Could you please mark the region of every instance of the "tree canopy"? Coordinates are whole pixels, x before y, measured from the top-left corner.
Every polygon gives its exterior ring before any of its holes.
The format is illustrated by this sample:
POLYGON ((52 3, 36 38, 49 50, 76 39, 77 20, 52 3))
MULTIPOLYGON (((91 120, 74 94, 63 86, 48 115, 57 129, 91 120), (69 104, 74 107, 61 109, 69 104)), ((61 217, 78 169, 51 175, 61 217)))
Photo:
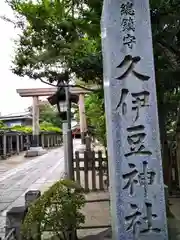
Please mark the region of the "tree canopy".
MULTIPOLYGON (((41 0, 37 1, 17 0, 6 0, 15 13, 16 17, 15 26, 23 30, 15 44, 16 48, 12 69, 14 73, 20 76, 28 76, 34 79, 40 79, 51 83, 62 80, 62 73, 66 70, 77 78, 86 83, 90 81, 102 86, 103 72, 102 61, 100 23, 103 0, 41 0)), ((170 123, 176 120, 178 116, 179 104, 179 91, 180 81, 178 76, 179 72, 180 52, 179 48, 180 44, 180 4, 179 0, 150 0, 152 29, 156 75, 156 79, 161 133, 161 138, 164 139, 166 131, 166 125, 171 128, 170 123)), ((102 98, 103 94, 98 92, 98 96, 102 98)))
MULTIPOLYGON (((40 124, 44 123, 48 123, 54 126, 55 127, 61 127, 62 125, 62 121, 60 117, 57 109, 56 106, 52 106, 47 102, 49 101, 39 101, 39 120, 40 124)), ((28 112, 29 110, 32 114, 32 107, 31 105, 28 109, 28 112)))
POLYGON ((101 95, 95 93, 90 95, 85 98, 85 108, 88 126, 92 126, 93 128, 92 132, 100 142, 105 146, 106 146, 106 129, 105 118, 104 105, 104 101, 101 95))
MULTIPOLYGON (((9 4, 16 14, 17 18, 16 26, 20 27, 22 31, 16 44, 16 52, 14 60, 14 65, 13 69, 15 73, 21 76, 27 75, 32 78, 44 78, 49 81, 57 80, 60 76, 62 69, 67 69, 71 72, 76 74, 77 77, 86 81, 92 80, 96 83, 102 83, 102 58, 101 49, 100 26, 100 20, 103 0, 76 0, 72 1, 68 0, 41 0, 36 2, 23 0, 8 0, 9 4)), ((157 78, 162 87, 173 89, 179 82, 176 76, 179 71, 178 65, 180 56, 179 45, 180 31, 179 27, 180 13, 180 4, 178 0, 171 1, 163 0, 151 0, 151 17, 154 45, 155 62, 157 78), (174 81, 171 80, 172 76, 174 77, 174 81)))
POLYGON ((97 80, 102 82, 102 71, 100 29, 100 17, 102 5, 102 1, 81 1, 57 0, 53 1, 47 0, 42 0, 37 2, 21 0, 8 0, 8 3, 14 11, 17 17, 17 21, 14 26, 21 28, 22 32, 16 42, 16 51, 13 63, 14 63, 13 69, 14 73, 20 76, 28 76, 35 79, 47 80, 51 82, 60 79, 62 68, 76 74, 77 77, 84 80, 97 80), (94 74, 94 70, 96 70, 96 74, 94 74))

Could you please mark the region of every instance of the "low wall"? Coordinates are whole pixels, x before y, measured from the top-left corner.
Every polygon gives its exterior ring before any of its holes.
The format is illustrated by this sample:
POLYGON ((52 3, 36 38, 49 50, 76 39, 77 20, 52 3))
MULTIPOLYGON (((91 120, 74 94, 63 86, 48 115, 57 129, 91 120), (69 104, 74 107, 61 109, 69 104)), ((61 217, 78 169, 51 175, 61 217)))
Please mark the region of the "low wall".
MULTIPOLYGON (((22 133, 24 132, 8 131, 1 131, 0 134, 0 159, 6 159, 6 158, 16 154, 18 155, 19 153, 27 150, 30 148, 32 141, 32 134, 22 133)), ((49 132, 41 132, 39 138, 39 144, 44 148, 50 148, 57 147, 61 145, 62 145, 62 135, 61 133, 49 132)))

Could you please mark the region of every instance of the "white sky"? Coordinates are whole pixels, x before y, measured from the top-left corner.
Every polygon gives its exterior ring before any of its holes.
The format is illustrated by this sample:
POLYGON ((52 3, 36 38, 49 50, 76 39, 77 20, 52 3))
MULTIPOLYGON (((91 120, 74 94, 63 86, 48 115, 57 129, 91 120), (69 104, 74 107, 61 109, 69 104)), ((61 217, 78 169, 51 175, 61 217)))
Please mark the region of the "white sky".
MULTIPOLYGON (((32 98, 22 98, 16 93, 16 89, 21 88, 29 88, 48 87, 48 85, 41 83, 40 80, 33 80, 26 78, 21 78, 13 74, 10 69, 14 46, 13 39, 16 39, 17 35, 17 30, 14 29, 13 25, 4 21, 0 19, 0 34, 1 32, 0 39, 0 114, 6 114, 19 112, 23 112, 26 108, 32 104, 32 98)), ((9 6, 5 2, 5 0, 0 0, 0 16, 5 15, 12 19, 13 14, 9 6)))

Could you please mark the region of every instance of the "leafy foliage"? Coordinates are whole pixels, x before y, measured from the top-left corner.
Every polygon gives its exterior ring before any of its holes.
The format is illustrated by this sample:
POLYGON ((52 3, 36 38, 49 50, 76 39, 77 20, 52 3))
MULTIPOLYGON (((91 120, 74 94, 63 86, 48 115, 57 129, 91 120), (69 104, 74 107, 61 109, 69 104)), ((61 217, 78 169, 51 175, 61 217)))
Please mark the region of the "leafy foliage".
POLYGON ((62 130, 58 127, 56 127, 52 124, 48 122, 42 122, 40 125, 40 130, 42 131, 57 132, 62 132, 62 130))
POLYGON ((100 44, 100 27, 99 17, 100 17, 102 1, 80 1, 58 0, 54 1, 46 0, 41 0, 37 2, 22 0, 7 0, 8 3, 14 11, 17 17, 16 26, 22 29, 22 32, 18 41, 16 41, 16 54, 14 60, 14 65, 13 69, 14 73, 20 76, 28 76, 35 79, 45 79, 51 82, 55 80, 60 80, 61 76, 61 69, 63 68, 67 69, 71 72, 76 72, 76 74, 79 78, 97 80, 98 78, 102 81, 101 47, 100 44), (96 77, 94 73, 94 69, 96 69, 96 77))
MULTIPOLYGON (((80 1, 58 0, 54 1, 48 0, 41 0, 37 2, 22 0, 8 0, 9 4, 15 12, 17 16, 17 26, 21 27, 22 31, 19 41, 16 42, 17 49, 14 61, 14 72, 19 75, 27 75, 33 78, 44 77, 49 81, 57 80, 60 75, 59 68, 63 67, 76 74, 77 77, 86 81, 92 80, 96 83, 102 83, 102 63, 101 50, 100 27, 100 20, 103 0, 78 0, 80 1)), ((171 83, 169 77, 178 73, 179 52, 178 48, 179 44, 180 31, 179 27, 180 13, 180 4, 178 0, 169 1, 165 0, 151 0, 151 17, 153 34, 156 69, 157 77, 162 79, 163 86, 173 88, 176 86, 175 80, 173 84, 171 83)))
POLYGON ((14 127, 10 127, 9 130, 21 132, 28 133, 32 133, 32 127, 26 126, 12 126, 14 127))
MULTIPOLYGON (((16 52, 14 60, 13 72, 20 76, 28 76, 35 79, 47 80, 49 82, 58 81, 62 80, 62 69, 68 70, 71 73, 75 74, 78 79, 85 82, 93 81, 97 85, 102 84, 103 75, 102 66, 102 58, 100 32, 100 20, 103 0, 76 0, 72 1, 66 0, 58 0, 54 1, 48 0, 31 1, 21 0, 9 0, 7 1, 16 14, 17 18, 16 26, 22 29, 19 39, 16 43, 16 52)), ((180 49, 179 51, 180 41, 180 4, 179 0, 150 0, 153 41, 155 62, 157 92, 159 109, 159 113, 162 145, 167 131, 171 126, 171 122, 176 121, 179 109, 179 92, 180 86, 179 75, 180 49)), ((105 130, 102 123, 102 132, 105 130)), ((92 101, 97 102, 94 97, 92 101)), ((104 112, 102 107, 101 112, 104 112)), ((91 123, 95 120, 91 120, 91 123)))
MULTIPOLYGON (((57 109, 56 106, 52 106, 46 101, 40 101, 39 104, 39 120, 40 124, 44 122, 49 123, 55 127, 61 127, 62 125, 62 120, 61 120, 57 109)), ((28 110, 31 114, 32 113, 32 106, 28 108, 28 110)))
MULTIPOLYGON (((21 132, 28 133, 32 133, 32 127, 26 126, 18 126, 8 127, 5 125, 4 125, 1 127, 0 128, 2 130, 16 131, 21 132)), ((54 127, 51 123, 47 123, 45 122, 41 124, 40 125, 40 131, 43 132, 55 132, 59 133, 63 131, 60 128, 56 127, 54 127)))
POLYGON ((6 126, 3 121, 0 121, 0 129, 6 127, 6 126))
POLYGON ((58 239, 65 240, 69 239, 68 236, 69 229, 75 230, 82 223, 84 223, 84 217, 80 210, 84 206, 85 202, 85 198, 82 192, 82 188, 76 183, 69 180, 61 180, 57 182, 48 190, 33 204, 31 206, 26 216, 23 226, 22 231, 24 236, 28 239, 35 239, 37 233, 34 226, 38 225, 41 234, 48 229, 55 235, 58 239))
POLYGON ((105 118, 104 105, 104 101, 102 95, 104 94, 100 93, 98 94, 96 93, 90 95, 85 98, 85 109, 87 118, 88 126, 90 126, 94 129, 93 132, 94 136, 105 146, 106 146, 106 131, 105 118))

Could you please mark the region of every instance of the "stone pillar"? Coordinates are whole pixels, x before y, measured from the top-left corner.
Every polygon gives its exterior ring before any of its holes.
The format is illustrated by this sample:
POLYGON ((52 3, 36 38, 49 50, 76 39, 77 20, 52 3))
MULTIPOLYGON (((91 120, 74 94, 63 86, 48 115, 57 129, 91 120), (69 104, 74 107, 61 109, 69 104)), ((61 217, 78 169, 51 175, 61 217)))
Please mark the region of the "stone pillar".
POLYGON ((57 135, 57 145, 60 146, 61 144, 61 140, 59 135, 57 135))
POLYGON ((40 130, 39 125, 39 103, 38 96, 33 96, 33 130, 32 141, 30 149, 27 151, 25 156, 28 157, 34 157, 42 155, 46 153, 46 150, 45 150, 41 147, 39 145, 40 130))
POLYGON ((28 150, 30 145, 30 136, 28 134, 26 137, 26 150, 28 150))
POLYGON ((12 155, 13 148, 12 143, 12 136, 10 134, 9 139, 9 143, 10 155, 12 155))
POLYGON ((49 139, 49 148, 51 148, 51 135, 48 135, 49 139))
POLYGON ((56 133, 54 136, 54 147, 58 146, 57 145, 56 140, 56 133))
POLYGON ((47 148, 50 148, 50 137, 51 136, 47 135, 47 148))
POLYGON ((79 94, 79 112, 80 124, 80 128, 81 136, 82 144, 85 144, 85 135, 87 131, 87 127, 86 120, 85 111, 84 98, 84 94, 79 94))
POLYGON ((33 99, 33 132, 32 147, 38 147, 39 145, 39 100, 37 96, 34 96, 33 99))
POLYGON ((51 135, 51 147, 54 147, 54 137, 55 136, 51 135))
POLYGON ((20 135, 20 151, 23 151, 24 147, 23 139, 23 135, 20 135))
POLYGON ((58 146, 57 135, 56 133, 55 138, 55 145, 58 146))
POLYGON ((47 141, 48 137, 47 139, 47 134, 45 134, 44 137, 45 148, 49 147, 48 146, 48 139, 47 141))
POLYGON ((65 174, 65 178, 69 176, 68 167, 68 155, 67 148, 68 150, 67 145, 67 134, 68 126, 67 122, 63 122, 63 138, 64 154, 64 164, 65 174))
POLYGON ((7 136, 4 132, 3 139, 3 158, 6 158, 7 152, 7 136))
POLYGON ((166 207, 165 202, 161 152, 158 120, 156 88, 154 65, 149 1, 147 0, 104 0, 101 27, 103 61, 104 91, 107 134, 108 160, 110 187, 111 204, 112 226, 112 240, 168 240, 166 207))
POLYGON ((16 150, 18 155, 20 151, 20 140, 19 142, 20 138, 19 134, 17 135, 16 136, 16 150))
MULTIPOLYGON (((33 204, 40 196, 41 198, 41 192, 38 190, 31 190, 27 192, 26 191, 25 198, 25 207, 28 209, 32 203, 33 204)), ((40 227, 39 223, 34 222, 33 224, 32 222, 32 230, 33 234, 30 239, 34 239, 41 240, 41 236, 40 227)))
POLYGON ((180 126, 177 126, 176 133, 176 159, 177 163, 178 177, 178 183, 180 188, 180 126))
POLYGON ((6 229, 5 236, 6 236, 10 233, 12 229, 14 229, 13 236, 12 240, 13 239, 15 239, 22 240, 23 238, 21 234, 22 223, 25 217, 27 211, 25 206, 21 206, 23 207, 14 207, 7 212, 6 217, 6 229))
POLYGON ((44 134, 42 132, 41 136, 41 140, 42 148, 44 148, 44 134))
POLYGON ((54 134, 52 136, 52 147, 55 147, 54 134))
POLYGON ((31 190, 25 193, 25 206, 28 207, 29 207, 30 203, 31 204, 41 196, 41 191, 37 190, 31 190))
POLYGON ((59 143, 59 137, 57 133, 56 138, 56 142, 57 146, 61 145, 59 143))

